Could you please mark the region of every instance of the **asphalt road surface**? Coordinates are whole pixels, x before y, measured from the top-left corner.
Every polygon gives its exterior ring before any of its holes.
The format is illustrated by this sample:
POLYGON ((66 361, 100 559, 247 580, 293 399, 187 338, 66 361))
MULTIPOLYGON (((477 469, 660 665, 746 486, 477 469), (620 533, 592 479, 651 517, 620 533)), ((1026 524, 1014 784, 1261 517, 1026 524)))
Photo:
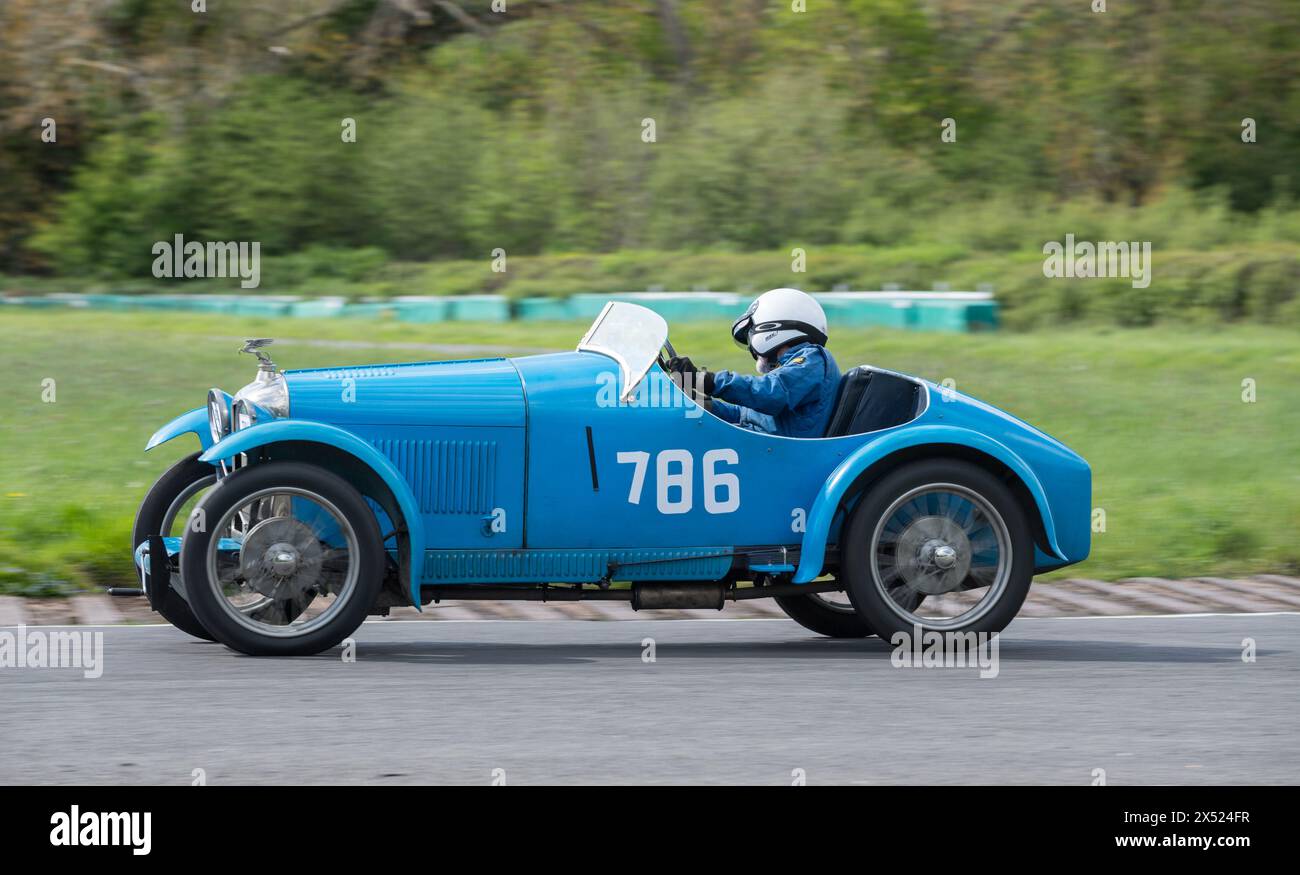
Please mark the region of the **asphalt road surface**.
POLYGON ((209 783, 491 783, 495 769, 510 783, 790 783, 799 768, 809 783, 1091 783, 1102 768, 1109 784, 1295 783, 1300 780, 1300 614, 1019 620, 1001 637, 997 677, 981 678, 979 668, 895 668, 885 642, 821 640, 786 620, 583 622, 579 621, 369 622, 357 634, 356 662, 342 662, 339 651, 313 658, 278 660, 245 657, 163 626, 103 628, 104 674, 88 679, 80 669, 0 668, 0 783, 190 784, 199 768, 209 783), (655 639, 655 662, 642 661, 646 637, 655 639), (1255 641, 1255 662, 1242 659, 1245 638, 1255 641))

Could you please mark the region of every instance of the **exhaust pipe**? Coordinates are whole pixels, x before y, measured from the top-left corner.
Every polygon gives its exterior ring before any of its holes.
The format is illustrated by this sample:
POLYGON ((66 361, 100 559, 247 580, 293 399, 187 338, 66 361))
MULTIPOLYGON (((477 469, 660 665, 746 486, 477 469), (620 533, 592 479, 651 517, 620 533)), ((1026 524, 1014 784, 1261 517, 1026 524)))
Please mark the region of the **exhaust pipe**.
POLYGON ((722 610, 729 585, 723 582, 685 583, 666 582, 660 583, 638 583, 632 585, 631 605, 634 610, 665 609, 707 609, 722 610))

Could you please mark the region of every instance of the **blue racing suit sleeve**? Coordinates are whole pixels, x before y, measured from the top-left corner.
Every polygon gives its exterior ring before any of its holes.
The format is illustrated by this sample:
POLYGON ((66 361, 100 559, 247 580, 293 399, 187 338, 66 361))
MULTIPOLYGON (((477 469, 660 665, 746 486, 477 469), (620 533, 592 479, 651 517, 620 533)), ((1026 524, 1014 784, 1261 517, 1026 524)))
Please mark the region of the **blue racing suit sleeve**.
POLYGON ((750 430, 770 434, 779 433, 779 428, 773 417, 749 408, 731 404, 715 399, 711 399, 711 408, 713 412, 725 421, 750 430))
POLYGON ((738 424, 740 419, 740 414, 741 408, 735 405, 715 399, 713 399, 710 408, 711 412, 726 422, 734 424, 738 424))
POLYGON ((819 389, 826 375, 825 361, 821 353, 802 353, 790 362, 760 376, 743 375, 722 369, 714 374, 713 397, 737 404, 771 415, 777 415, 795 408, 813 392, 819 389))

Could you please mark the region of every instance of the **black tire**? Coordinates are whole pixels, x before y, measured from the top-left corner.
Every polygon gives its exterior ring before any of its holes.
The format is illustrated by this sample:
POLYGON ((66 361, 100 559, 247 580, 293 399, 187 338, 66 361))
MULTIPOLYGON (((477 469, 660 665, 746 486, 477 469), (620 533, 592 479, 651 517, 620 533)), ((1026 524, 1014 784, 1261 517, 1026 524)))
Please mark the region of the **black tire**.
MULTIPOLYGON (((870 488, 848 522, 841 543, 841 561, 854 603, 868 625, 887 641, 897 632, 912 634, 914 624, 924 631, 995 633, 1002 631, 1018 614, 1032 581, 1034 566, 1034 543, 1026 512, 1007 485, 986 470, 968 462, 954 459, 933 459, 912 463, 888 474, 870 488), (872 555, 872 543, 878 524, 896 501, 929 485, 952 484, 974 494, 995 511, 1011 553, 1001 591, 968 620, 946 624, 916 621, 903 615, 901 608, 884 591, 885 585, 877 580, 877 561, 872 555)), ((997 519, 993 519, 989 529, 995 532, 997 519)))
POLYGON ((789 617, 805 628, 817 634, 835 638, 864 638, 875 634, 860 612, 840 609, 819 598, 816 594, 777 597, 773 599, 789 617))
POLYGON ((280 461, 244 468, 221 480, 204 498, 201 504, 209 524, 204 532, 187 531, 181 549, 181 569, 193 612, 218 640, 232 649, 251 655, 279 656, 312 655, 334 647, 359 627, 374 604, 382 584, 387 559, 377 519, 359 492, 343 479, 319 467, 302 462, 280 461), (329 502, 341 513, 356 535, 357 577, 347 601, 322 626, 289 637, 278 637, 251 629, 237 621, 209 578, 208 549, 226 514, 260 491, 275 488, 302 489, 329 502))
MULTIPOLYGON (((146 495, 137 512, 131 536, 133 562, 135 549, 150 535, 159 534, 166 536, 172 533, 160 531, 173 502, 191 487, 214 475, 214 467, 197 459, 200 454, 196 452, 178 461, 160 476, 146 495)), ((182 596, 168 585, 161 599, 156 599, 155 610, 168 622, 189 635, 207 641, 215 640, 199 621, 182 596)))

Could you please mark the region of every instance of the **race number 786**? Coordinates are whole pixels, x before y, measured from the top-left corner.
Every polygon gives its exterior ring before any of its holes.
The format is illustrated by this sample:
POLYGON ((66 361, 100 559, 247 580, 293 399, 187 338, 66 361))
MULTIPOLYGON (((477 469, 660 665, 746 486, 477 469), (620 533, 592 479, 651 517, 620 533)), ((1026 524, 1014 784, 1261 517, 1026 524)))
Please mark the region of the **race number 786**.
MULTIPOLYGON (((694 458, 690 451, 683 449, 665 449, 656 454, 654 475, 656 508, 662 514, 682 514, 690 512, 694 505, 694 458)), ((721 514, 734 512, 740 508, 740 480, 733 471, 719 470, 719 466, 738 465, 738 453, 730 447, 705 451, 701 460, 704 507, 709 514, 721 514)), ((644 451, 622 451, 617 453, 617 463, 634 465, 628 500, 631 504, 640 504, 645 485, 651 454, 644 451)))

